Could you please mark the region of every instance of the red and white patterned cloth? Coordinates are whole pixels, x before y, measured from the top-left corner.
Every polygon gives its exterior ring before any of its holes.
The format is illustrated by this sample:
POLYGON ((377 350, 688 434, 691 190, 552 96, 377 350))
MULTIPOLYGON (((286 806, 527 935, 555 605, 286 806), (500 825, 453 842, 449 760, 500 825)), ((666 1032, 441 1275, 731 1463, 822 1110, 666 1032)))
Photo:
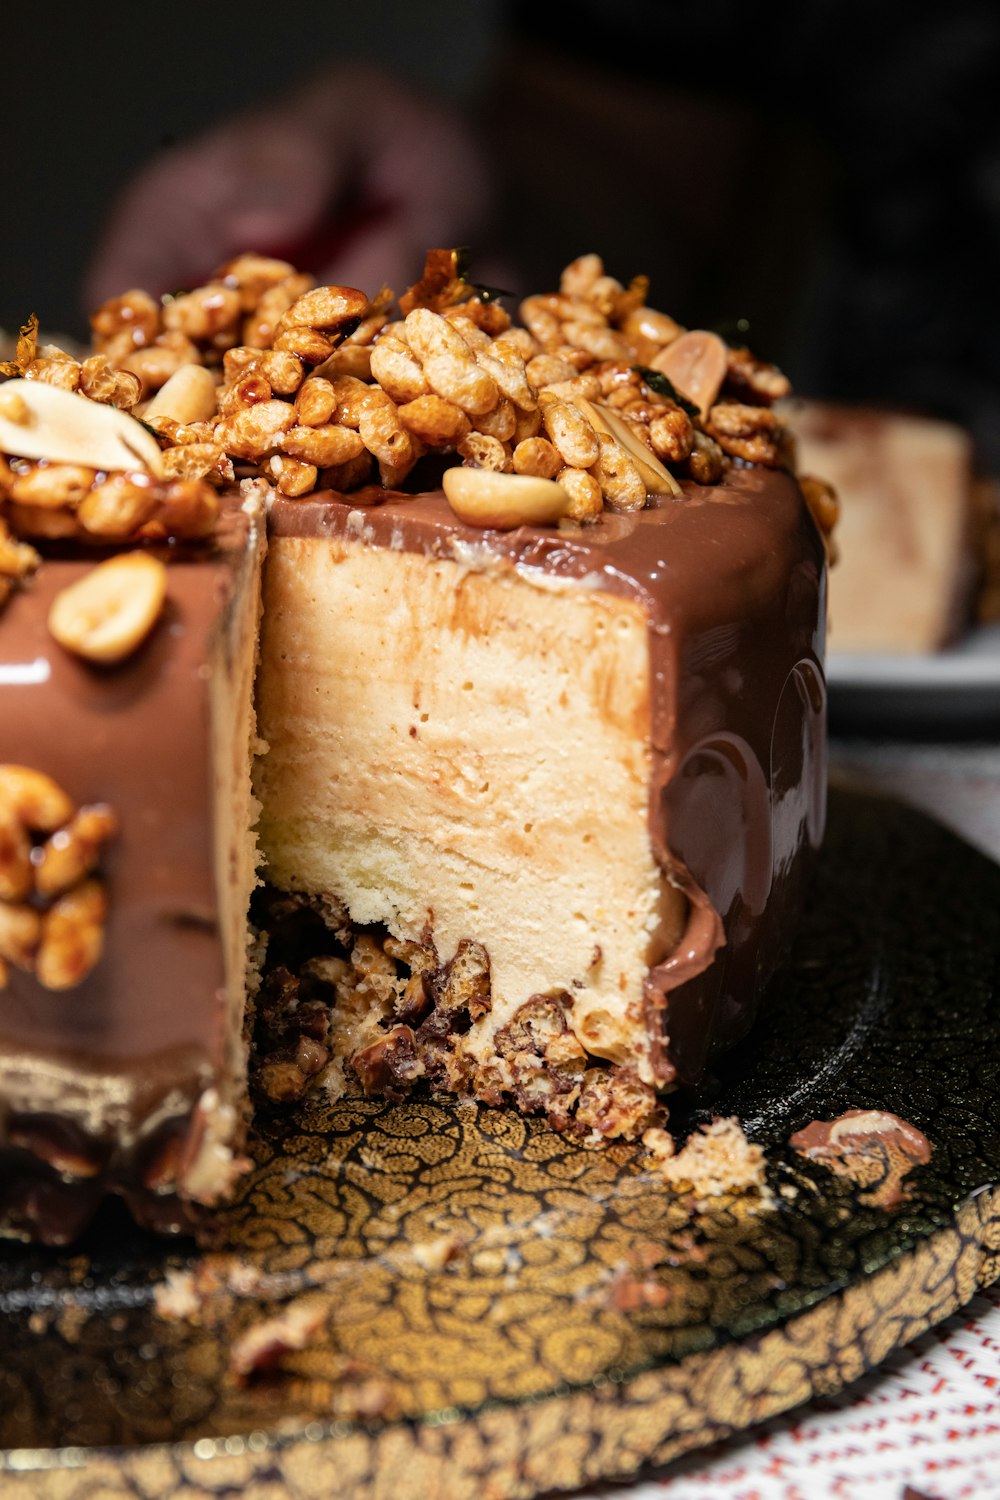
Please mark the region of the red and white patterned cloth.
POLYGON ((907 1490, 938 1500, 1000 1500, 1000 1282, 974 1298, 965 1309, 887 1359, 881 1367, 834 1398, 824 1398, 688 1459, 634 1486, 594 1489, 578 1500, 902 1500, 907 1490))

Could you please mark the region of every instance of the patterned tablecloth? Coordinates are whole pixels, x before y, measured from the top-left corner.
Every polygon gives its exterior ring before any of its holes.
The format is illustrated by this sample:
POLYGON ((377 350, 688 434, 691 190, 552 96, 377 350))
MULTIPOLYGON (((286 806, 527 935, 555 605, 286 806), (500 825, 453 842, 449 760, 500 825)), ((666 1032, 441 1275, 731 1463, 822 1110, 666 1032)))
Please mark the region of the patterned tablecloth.
MULTIPOLYGON (((833 1398, 819 1400, 635 1484, 588 1490, 578 1500, 905 1500, 926 1496, 939 1500, 1000 1500, 1000 1281, 975 1298, 962 1311, 893 1355, 876 1371, 833 1398)), ((833 743, 833 774, 857 787, 890 793, 937 817, 971 843, 1000 861, 1000 748, 984 745, 895 745, 858 742, 833 743)))

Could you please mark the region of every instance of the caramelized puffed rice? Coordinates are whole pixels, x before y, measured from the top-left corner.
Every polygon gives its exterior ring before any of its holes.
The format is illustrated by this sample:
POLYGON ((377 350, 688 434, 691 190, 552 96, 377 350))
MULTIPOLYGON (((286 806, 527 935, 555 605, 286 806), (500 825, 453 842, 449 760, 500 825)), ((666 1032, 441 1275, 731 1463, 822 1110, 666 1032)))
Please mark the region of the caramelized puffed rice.
MULTIPOLYGON (((393 294, 384 287, 373 300, 354 288, 321 286, 282 260, 248 253, 224 264, 206 285, 158 303, 136 291, 109 302, 93 316, 96 353, 81 365, 26 336, 16 371, 79 385, 93 397, 129 405, 139 378, 146 392, 165 386, 164 399, 187 380, 198 393, 195 411, 153 397, 145 413, 166 446, 162 469, 167 480, 208 485, 232 480, 232 461, 258 464, 282 494, 298 497, 323 484, 349 492, 369 482, 374 460, 383 488, 401 484, 427 448, 453 453, 465 466, 562 483, 570 520, 592 520, 603 507, 638 509, 649 494, 680 493, 671 468, 703 483, 716 483, 730 460, 774 463, 787 456, 782 429, 769 404, 788 389, 781 372, 704 330, 687 330, 648 304, 648 278, 623 283, 607 273, 599 256, 583 255, 564 269, 558 291, 524 298, 521 327, 513 327, 506 309, 469 288, 454 251, 430 252, 423 279, 401 299, 402 316, 393 317, 393 294), (663 375, 703 413, 695 419, 645 378, 646 366, 663 375)), ((167 507, 161 491, 148 509, 121 479, 107 497, 57 488, 65 475, 47 481, 33 476, 11 496, 10 515, 37 535, 71 535, 82 529, 113 538, 162 534, 167 507)), ((198 535, 191 496, 172 507, 198 535)))
POLYGON ((646 486, 633 460, 613 438, 602 436, 597 439, 600 446, 598 458, 591 467, 591 472, 599 485, 606 504, 613 510, 627 512, 643 509, 646 501, 646 486))
POLYGON ((105 355, 95 354, 84 360, 80 368, 79 389, 92 400, 111 405, 130 412, 140 400, 141 386, 137 376, 126 371, 115 369, 105 355))
POLYGON ((55 508, 78 505, 95 484, 96 470, 79 465, 54 463, 24 466, 12 476, 8 492, 14 500, 30 505, 55 508))
POLYGON ((370 367, 372 375, 392 399, 405 404, 429 392, 429 385, 420 362, 405 343, 401 339, 385 335, 371 350, 370 367))
POLYGON ((295 398, 295 406, 299 424, 311 427, 319 427, 331 421, 337 406, 337 395, 334 386, 328 379, 313 375, 308 378, 299 389, 295 398))
POLYGON ((34 974, 49 989, 64 989, 78 984, 97 962, 102 948, 107 906, 103 883, 92 875, 104 844, 117 833, 117 821, 111 809, 100 804, 78 810, 60 786, 44 773, 28 766, 0 764, 0 989, 9 983, 9 964, 34 974))
POLYGON ((295 326, 285 330, 274 339, 274 351, 288 354, 305 363, 313 365, 320 365, 334 353, 334 342, 329 336, 318 329, 302 326, 295 326))
POLYGON ((297 299, 314 286, 314 279, 307 274, 294 272, 286 278, 270 286, 261 296, 256 306, 243 323, 242 343, 257 349, 270 347, 274 340, 279 320, 297 299))
POLYGON ((33 360, 27 367, 24 373, 26 379, 39 381, 73 393, 79 388, 81 376, 81 365, 66 355, 53 358, 40 357, 33 360))
POLYGON ((399 422, 409 431, 430 447, 457 447, 470 432, 470 419, 460 408, 434 394, 426 394, 398 407, 399 422))
POLYGON ((40 565, 41 559, 40 554, 28 544, 17 540, 12 536, 1 514, 0 517, 0 580, 25 578, 40 565))
POLYGON ((725 452, 748 462, 773 466, 779 462, 780 452, 779 444, 780 426, 779 418, 770 408, 733 402, 715 404, 708 413, 706 421, 707 430, 725 452))
POLYGON ((35 970, 39 983, 51 990, 69 989, 80 983, 98 962, 103 950, 107 900, 103 884, 96 880, 87 880, 59 897, 43 917, 41 936, 35 959, 35 970))
POLYGON ((565 464, 580 468, 588 468, 597 462, 600 452, 598 435, 585 415, 569 402, 554 400, 543 405, 542 422, 549 439, 557 450, 565 464))
POLYGON ((309 493, 316 488, 318 477, 318 469, 316 465, 303 462, 295 458, 277 455, 268 460, 267 468, 274 480, 279 493, 290 498, 297 498, 309 493))
POLYGON ((236 343, 235 331, 241 312, 241 299, 238 291, 222 281, 213 281, 202 287, 167 300, 163 306, 162 319, 164 328, 179 332, 194 342, 204 342, 215 339, 220 333, 232 333, 229 343, 236 343))
POLYGON ((162 328, 160 304, 144 291, 134 289, 105 302, 91 317, 91 328, 97 350, 106 354, 116 362, 127 353, 149 344, 162 328))
POLYGON ((596 521, 603 509, 603 496, 600 484, 593 474, 587 471, 566 466, 557 475, 558 482, 570 498, 565 514, 568 519, 578 522, 596 521))
POLYGON ((479 366, 473 352, 452 325, 441 315, 424 308, 417 308, 406 316, 404 327, 408 344, 422 365, 424 374, 433 391, 474 417, 492 411, 499 398, 499 388, 494 378, 479 366))
POLYGON ((91 535, 114 542, 129 539, 152 514, 156 505, 156 493, 153 481, 148 475, 136 474, 117 474, 93 487, 77 507, 76 514, 80 526, 91 535))
POLYGON ((184 365, 199 362, 197 346, 180 330, 171 330, 160 334, 149 344, 137 349, 121 361, 122 367, 140 379, 144 392, 160 389, 172 375, 184 365))
POLYGON ((513 451, 512 464, 515 473, 526 474, 548 479, 556 478, 563 467, 563 458, 554 445, 546 439, 538 437, 530 437, 520 442, 513 451))
POLYGON ((40 897, 51 898, 63 894, 91 873, 97 865, 103 846, 119 831, 116 815, 106 803, 82 807, 68 823, 51 835, 39 851, 34 865, 35 887, 40 897))
POLYGON ((346 427, 330 423, 316 426, 297 426, 284 433, 281 439, 282 452, 311 465, 325 467, 338 465, 358 456, 367 445, 371 451, 371 444, 356 432, 346 427))
POLYGON ((231 456, 256 461, 264 457, 280 446, 280 438, 295 425, 295 409, 290 404, 277 399, 265 398, 244 409, 235 411, 216 426, 215 438, 231 456))
POLYGON ((294 266, 282 260, 250 252, 238 256, 223 264, 216 272, 216 279, 236 289, 239 293, 241 309, 245 312, 250 312, 257 306, 265 292, 296 274, 294 266))

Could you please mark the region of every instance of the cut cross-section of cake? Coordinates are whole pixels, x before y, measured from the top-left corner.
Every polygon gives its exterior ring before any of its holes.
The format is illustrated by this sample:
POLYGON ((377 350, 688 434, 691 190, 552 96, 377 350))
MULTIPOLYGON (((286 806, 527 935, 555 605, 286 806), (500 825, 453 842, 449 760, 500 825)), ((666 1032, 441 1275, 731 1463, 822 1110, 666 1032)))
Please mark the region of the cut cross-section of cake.
POLYGON ((94 315, 95 352, 77 360, 24 329, 0 383, 0 1233, 69 1241, 108 1192, 123 1195, 142 1222, 177 1230, 228 1195, 242 1168, 250 1085, 272 1102, 351 1086, 391 1096, 427 1086, 544 1114, 555 1128, 634 1138, 662 1116, 662 1094, 701 1077, 709 1054, 742 1034, 792 934, 824 816, 825 529, 836 508, 821 484, 802 497, 774 401, 788 390, 780 371, 645 306, 646 278, 621 285, 592 254, 565 268, 558 293, 524 300, 522 323, 464 278, 456 252, 437 251, 404 297, 319 286, 280 260, 240 256, 201 289, 160 301, 133 290, 94 315))
POLYGON ((742 1032, 789 936, 801 896, 804 861, 821 836, 825 778, 821 658, 824 585, 822 546, 793 479, 781 473, 738 469, 723 486, 688 490, 593 526, 480 533, 460 524, 441 495, 389 499, 372 509, 327 496, 273 503, 258 695, 261 735, 270 747, 257 766, 267 880, 281 889, 319 898, 358 929, 384 929, 396 943, 415 945, 422 999, 415 1008, 407 963, 382 1003, 333 1011, 338 1050, 371 1088, 401 1089, 422 1077, 489 1098, 506 1094, 565 1123, 595 1090, 625 1089, 632 1131, 637 1093, 652 1112, 656 1088, 700 1076, 708 1051, 742 1032), (476 1010, 448 1006, 449 963, 474 950, 484 969, 476 1010), (589 1058, 614 1065, 590 1077, 589 1058))

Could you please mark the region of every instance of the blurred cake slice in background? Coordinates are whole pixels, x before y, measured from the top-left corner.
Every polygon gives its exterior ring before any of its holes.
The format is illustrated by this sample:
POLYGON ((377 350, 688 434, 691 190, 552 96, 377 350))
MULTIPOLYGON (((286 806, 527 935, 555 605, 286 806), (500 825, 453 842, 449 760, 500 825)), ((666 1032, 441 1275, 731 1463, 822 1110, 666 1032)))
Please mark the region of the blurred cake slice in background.
POLYGON ((830 574, 829 643, 831 654, 917 654, 935 652, 955 641, 973 619, 979 567, 976 540, 979 529, 972 481, 972 441, 960 427, 946 422, 893 412, 806 401, 789 403, 785 416, 795 435, 798 471, 821 476, 835 487, 841 506, 838 534, 839 561, 830 574))

